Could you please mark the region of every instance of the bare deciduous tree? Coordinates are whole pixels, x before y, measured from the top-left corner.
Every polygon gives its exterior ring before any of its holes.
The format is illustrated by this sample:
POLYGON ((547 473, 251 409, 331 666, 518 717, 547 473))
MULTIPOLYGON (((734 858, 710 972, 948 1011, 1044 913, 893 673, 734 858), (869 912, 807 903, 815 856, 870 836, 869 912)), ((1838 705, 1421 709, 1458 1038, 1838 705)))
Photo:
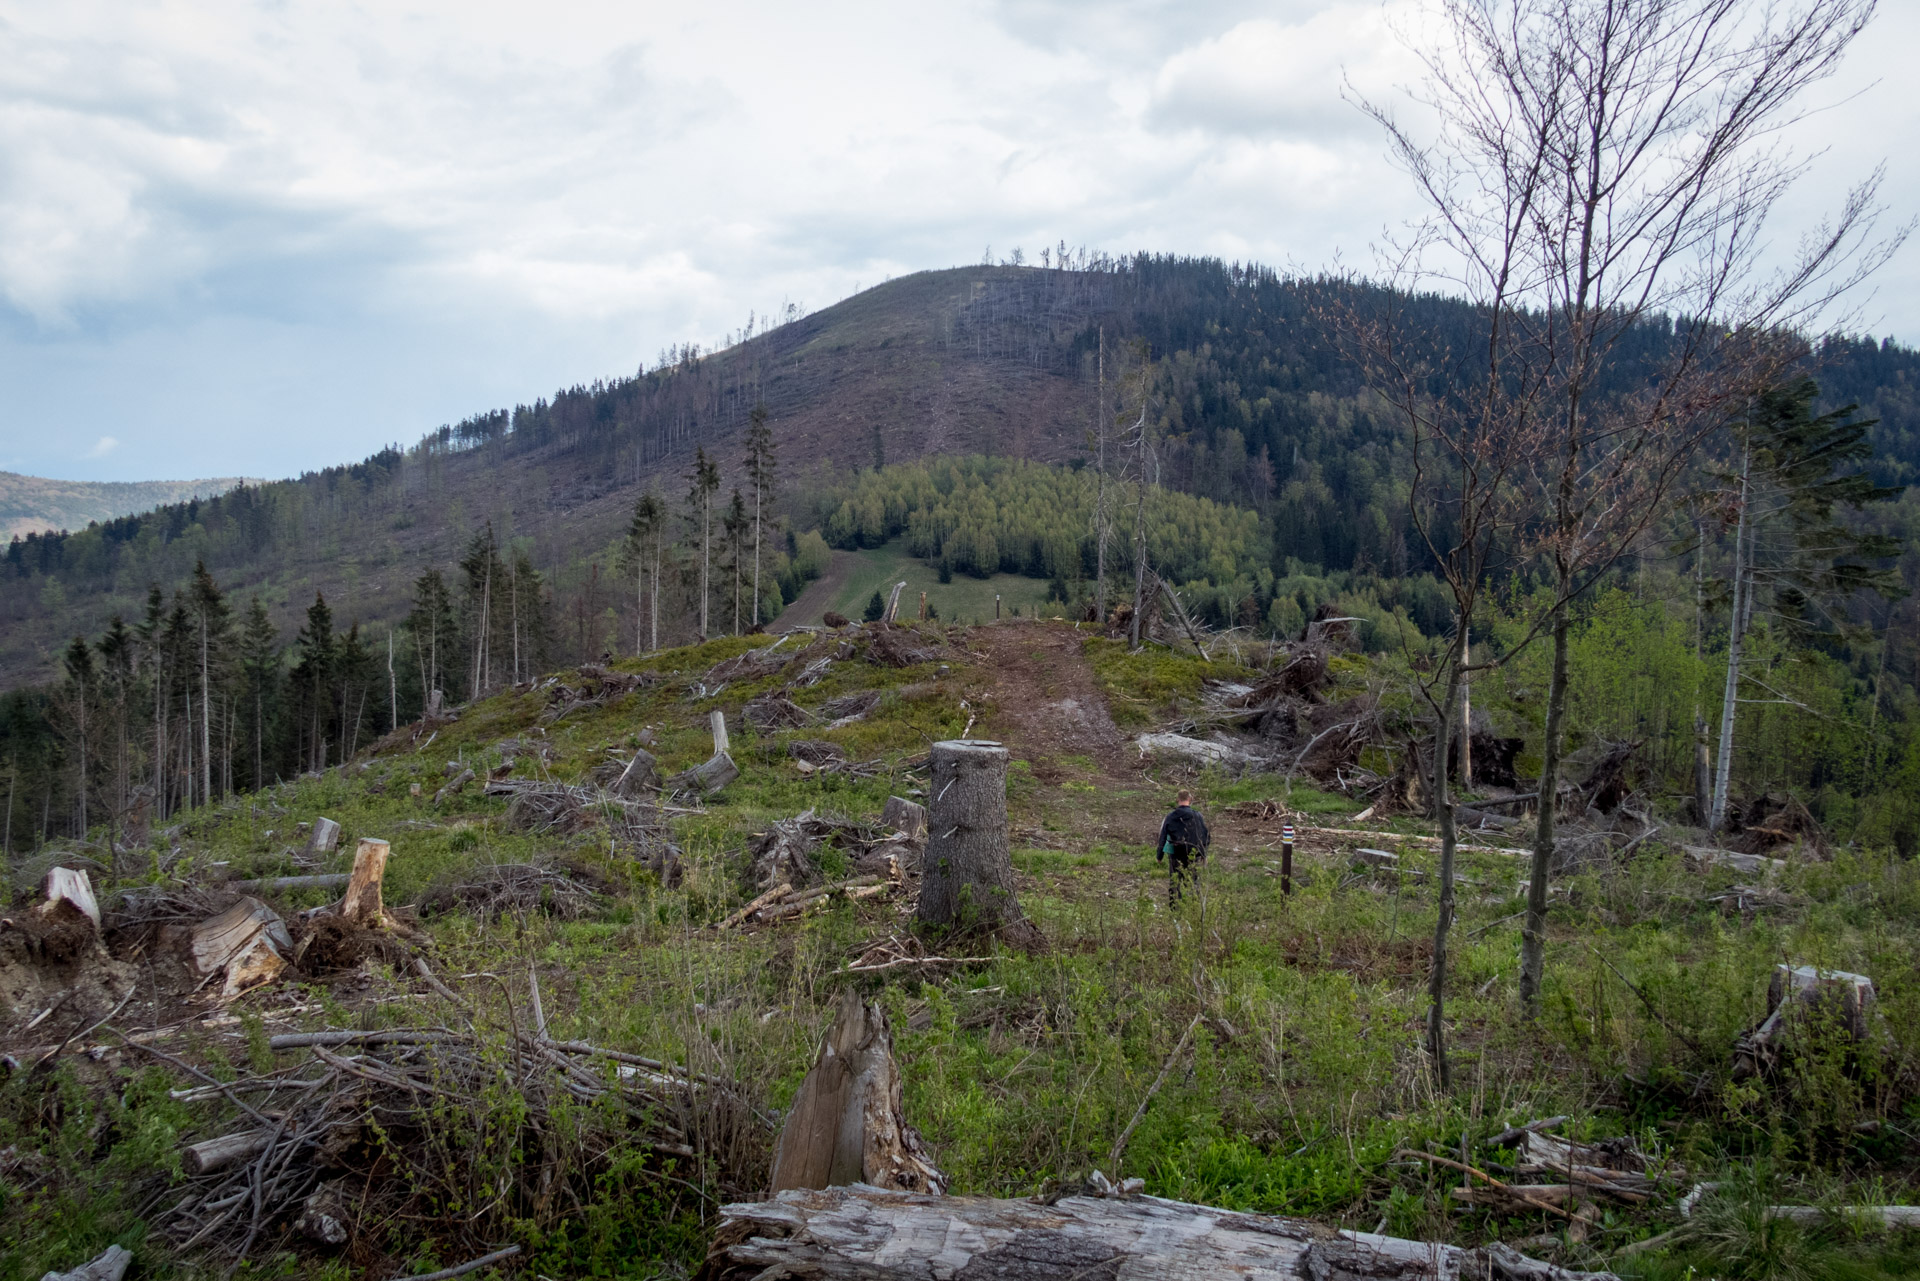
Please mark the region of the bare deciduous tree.
MULTIPOLYGON (((1552 587, 1523 644, 1550 633, 1553 645, 1540 795, 1555 796, 1564 734, 1570 605, 1636 547, 1706 435, 1722 427, 1746 398, 1779 379, 1806 350, 1801 334, 1899 245, 1905 231, 1875 241, 1877 173, 1849 193, 1837 215, 1805 236, 1793 258, 1769 270, 1762 230, 1779 198, 1806 167, 1776 140, 1809 87, 1829 76, 1873 12, 1876 0, 1812 0, 1759 7, 1736 0, 1437 0, 1444 39, 1411 41, 1427 70, 1417 99, 1434 123, 1428 137, 1375 103, 1359 103, 1386 131, 1392 156, 1413 178, 1431 213, 1392 251, 1388 266, 1401 293, 1439 288, 1466 294, 1484 323, 1484 345, 1468 355, 1427 350, 1420 361, 1392 366, 1395 404, 1462 468, 1498 478, 1494 525, 1512 532, 1504 554, 1544 562, 1552 587), (1415 367, 1442 382, 1413 389, 1405 377, 1415 367)), ((1541 985, 1547 883, 1555 846, 1555 806, 1541 804, 1523 948, 1522 1004, 1535 1009, 1541 985)), ((1457 607, 1473 594, 1455 584, 1457 607)))

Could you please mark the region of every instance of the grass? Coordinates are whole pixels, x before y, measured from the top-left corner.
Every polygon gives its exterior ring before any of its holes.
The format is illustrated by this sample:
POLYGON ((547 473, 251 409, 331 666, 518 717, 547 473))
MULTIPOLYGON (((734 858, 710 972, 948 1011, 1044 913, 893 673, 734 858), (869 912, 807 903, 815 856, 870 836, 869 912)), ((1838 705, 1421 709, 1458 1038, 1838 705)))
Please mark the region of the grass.
POLYGON ((929 603, 944 621, 980 622, 994 619, 994 596, 999 593, 1005 616, 1037 617, 1051 594, 1047 581, 1002 573, 983 579, 956 573, 950 583, 940 584, 937 568, 905 553, 904 540, 897 539, 878 547, 852 552, 853 564, 845 586, 828 608, 859 621, 876 590, 885 598, 895 583, 905 581, 900 612, 903 619, 917 618, 920 592, 926 591, 929 603))
MULTIPOLYGON (((1765 1188, 1703 1203, 1698 1234, 1606 1265, 1643 1277, 1841 1278, 1911 1274, 1914 1246, 1903 1238, 1757 1222, 1742 1205, 1912 1199, 1920 1000, 1920 869, 1876 851, 1841 851, 1831 863, 1793 863, 1778 883, 1789 905, 1743 919, 1705 900, 1732 877, 1691 873, 1678 853, 1650 842, 1630 864, 1557 876, 1545 1011, 1531 1024, 1515 1008, 1519 859, 1463 850, 1449 1007, 1456 1088, 1440 1091, 1419 1046, 1435 907, 1433 850, 1409 841, 1399 882, 1352 870, 1341 857, 1304 857, 1290 898, 1263 856, 1217 856, 1179 915, 1166 909, 1163 874, 1143 845, 1089 836, 1069 822, 1013 854, 1023 906, 1053 944, 1043 957, 1008 954, 938 981, 866 982, 893 1015, 907 1110, 960 1192, 1024 1196, 1049 1177, 1140 1176, 1159 1195, 1468 1243, 1554 1231, 1546 1220, 1461 1212, 1447 1194, 1454 1177, 1392 1160, 1402 1146, 1453 1151, 1510 1123, 1563 1112, 1581 1137, 1626 1134, 1686 1165, 1689 1181, 1766 1172, 1765 1188), (1734 1081, 1725 1049, 1760 1015, 1768 973, 1783 958, 1860 971, 1880 979, 1881 1034, 1865 1048, 1807 1038, 1774 1078, 1734 1081), (1110 1170, 1110 1148, 1196 1014, 1194 1042, 1110 1170)), ((507 695, 470 709, 431 743, 186 816, 179 839, 191 866, 220 862, 238 876, 292 870, 282 851, 292 823, 326 813, 355 835, 392 839, 391 902, 492 861, 562 855, 597 865, 617 888, 587 920, 433 918, 437 970, 507 976, 461 985, 485 1009, 522 999, 526 966, 539 965, 552 1032, 724 1071, 771 1111, 792 1099, 840 990, 833 974, 863 942, 903 927, 888 905, 860 902, 764 932, 715 934, 699 928, 744 901, 741 866, 749 834, 806 807, 863 817, 921 784, 903 763, 959 728, 993 677, 964 661, 897 671, 849 661, 797 697, 806 706, 858 688, 884 691, 873 717, 839 730, 803 730, 887 766, 876 780, 801 775, 784 754, 789 733, 755 735, 734 713, 777 678, 730 685, 718 699, 694 696, 709 666, 769 638, 737 638, 619 665, 662 673, 659 685, 545 728, 551 775, 574 780, 648 726, 667 771, 704 758, 708 710, 727 709, 743 777, 700 813, 675 820, 687 877, 673 889, 612 859, 599 838, 538 839, 503 830, 500 804, 471 789, 438 808, 408 798, 414 781, 430 796, 451 763, 495 760, 502 737, 539 738, 539 698, 507 695)), ((142 1277, 211 1275, 155 1237, 180 1144, 232 1124, 225 1104, 174 1104, 153 1066, 108 1059, 0 1085, 0 1248, 0 1281, 73 1265, 113 1240, 137 1250, 142 1277)), ((525 1240, 533 1270, 549 1275, 678 1276, 697 1262, 715 1189, 694 1180, 675 1192, 640 1170, 610 1181, 574 1231, 525 1240)), ((1191 698, 1210 669, 1196 660, 1091 641, 1086 649, 1102 687, 1160 713, 1191 698)), ((1016 768, 1010 792, 1016 828, 1080 807, 1158 803, 1151 790, 1074 791, 1096 762, 1064 756, 1068 776, 1054 786, 1016 768)), ((1597 1267, 1617 1248, 1680 1223, 1670 1200, 1607 1212, 1589 1242, 1558 1247, 1560 1262, 1597 1267)), ((1354 802, 1295 783, 1201 774, 1204 806, 1280 796, 1304 814, 1351 813, 1354 802)), ((344 1005, 325 1012, 333 1021, 436 1019, 426 1005, 344 1005)), ((266 1047, 212 1032, 194 1050, 216 1071, 266 1047)), ((251 1275, 292 1274, 324 1264, 275 1238, 251 1275)), ((388 1258, 443 1262, 414 1225, 387 1225, 388 1258)))

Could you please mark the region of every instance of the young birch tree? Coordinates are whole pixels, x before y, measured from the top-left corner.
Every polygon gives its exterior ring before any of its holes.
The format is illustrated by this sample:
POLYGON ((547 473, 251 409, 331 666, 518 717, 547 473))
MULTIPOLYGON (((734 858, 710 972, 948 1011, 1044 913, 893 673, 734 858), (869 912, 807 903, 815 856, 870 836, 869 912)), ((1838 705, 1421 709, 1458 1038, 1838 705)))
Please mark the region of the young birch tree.
MULTIPOLYGON (((1445 38, 1414 42, 1426 72, 1418 98, 1435 124, 1425 137, 1381 106, 1363 102, 1431 211, 1409 240, 1394 247, 1396 285, 1464 293, 1483 318, 1482 346, 1433 405, 1461 425, 1439 431, 1463 453, 1497 459, 1505 515, 1494 522, 1524 536, 1508 550, 1541 563, 1551 586, 1529 636, 1553 637, 1540 795, 1556 796, 1564 735, 1570 606, 1638 544, 1705 438, 1806 351, 1797 327, 1814 323, 1902 238, 1873 241, 1877 174, 1849 193, 1839 214, 1804 237, 1796 255, 1772 272, 1763 262, 1766 217, 1804 167, 1775 140, 1810 86, 1828 77, 1874 10, 1874 0, 1811 0, 1760 7, 1734 0, 1436 0, 1445 38)), ((1556 844, 1554 804, 1540 804, 1523 946, 1521 1001, 1536 1010, 1543 970, 1547 883, 1556 844)), ((1396 404, 1416 411, 1395 379, 1396 404)))

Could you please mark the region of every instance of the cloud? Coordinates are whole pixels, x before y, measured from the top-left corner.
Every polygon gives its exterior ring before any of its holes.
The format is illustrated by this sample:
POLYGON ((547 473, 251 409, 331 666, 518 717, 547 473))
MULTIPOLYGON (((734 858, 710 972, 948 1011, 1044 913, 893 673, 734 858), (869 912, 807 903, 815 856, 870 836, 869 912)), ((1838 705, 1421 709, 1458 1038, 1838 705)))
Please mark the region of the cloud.
MULTIPOLYGON (((568 0, 537 7, 424 0, 406 6, 69 0, 61 5, 13 6, 0 23, 0 382, 0 438, 34 470, 74 468, 73 443, 110 434, 122 444, 77 466, 93 476, 280 474, 342 461, 471 413, 628 370, 680 340, 706 344, 791 300, 817 309, 885 276, 1052 244, 1210 254, 1318 269, 1336 258, 1365 265, 1369 240, 1418 211, 1406 180, 1385 164, 1379 135, 1340 95, 1341 77, 1386 98, 1416 70, 1389 28, 1419 0, 1119 0, 970 0, 942 6, 794 5, 748 0, 727 8, 568 0)), ((1920 113, 1893 88, 1820 122, 1837 140, 1899 137, 1920 113)), ((1881 44, 1895 60, 1914 24, 1897 14, 1881 44)), ((1912 193, 1918 162, 1897 156, 1889 189, 1912 193)), ((1888 284, 1890 303, 1920 295, 1888 284)))
POLYGON ((1148 119, 1155 127, 1264 138, 1291 136, 1337 147, 1362 134, 1371 137, 1374 127, 1354 105, 1343 99, 1343 84, 1350 79, 1361 92, 1380 98, 1418 73, 1418 64, 1394 31, 1395 12, 1375 4, 1339 3, 1292 24, 1265 17, 1239 23, 1217 36, 1181 50, 1166 60, 1155 79, 1148 119))
POLYGON ((119 441, 111 436, 103 436, 82 456, 87 459, 100 459, 113 452, 119 446, 119 441))

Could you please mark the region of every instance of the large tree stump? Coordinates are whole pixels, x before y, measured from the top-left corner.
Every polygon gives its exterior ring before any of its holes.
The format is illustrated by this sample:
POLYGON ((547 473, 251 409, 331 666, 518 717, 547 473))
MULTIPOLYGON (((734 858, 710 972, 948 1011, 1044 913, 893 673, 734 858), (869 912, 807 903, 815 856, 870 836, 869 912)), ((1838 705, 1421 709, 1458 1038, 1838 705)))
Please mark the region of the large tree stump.
POLYGON ((338 911, 344 919, 367 928, 380 928, 386 921, 382 893, 384 873, 390 852, 390 842, 371 838, 363 838, 358 841, 347 890, 338 911))
POLYGON ((839 1010, 791 1107, 774 1156, 771 1191, 820 1188, 857 1183, 889 1189, 940 1194, 948 1181, 934 1165, 918 1133, 903 1119, 901 1078, 892 1053, 888 1019, 877 1004, 867 1004, 851 986, 842 993, 839 1010))
POLYGON ((996 934, 1013 945, 1030 948, 1044 946, 1044 940, 1023 914, 1018 903, 1010 854, 1006 799, 1007 751, 1001 744, 980 740, 951 740, 933 744, 931 755, 932 774, 927 848, 922 858, 922 878, 917 913, 919 923, 937 930, 996 934))
POLYGON ((816 1281, 874 1281, 878 1278, 993 1278, 997 1281, 1131 1281, 1138 1279, 1282 1281, 1612 1281, 1613 1273, 1578 1273, 1528 1258, 1499 1243, 1476 1250, 1333 1229, 1310 1221, 1249 1214, 1146 1197, 1069 1196, 1048 1204, 1040 1201, 916 1195, 863 1186, 823 1190, 789 1190, 764 1203, 725 1205, 698 1281, 741 1281, 761 1277, 804 1277, 816 1281))

